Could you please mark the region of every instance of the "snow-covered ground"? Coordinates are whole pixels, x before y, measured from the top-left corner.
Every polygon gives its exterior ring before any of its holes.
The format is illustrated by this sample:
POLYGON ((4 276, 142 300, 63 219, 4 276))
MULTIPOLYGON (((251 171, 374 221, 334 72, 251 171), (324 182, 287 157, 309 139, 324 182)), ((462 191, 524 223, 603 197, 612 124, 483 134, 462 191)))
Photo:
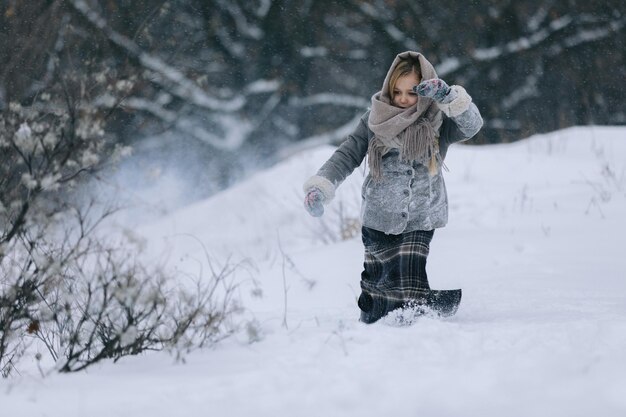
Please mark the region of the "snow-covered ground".
POLYGON ((303 209, 301 185, 334 150, 328 147, 302 153, 228 190, 134 230, 147 241, 147 255, 169 259, 169 265, 197 276, 205 265, 205 248, 216 263, 245 261, 237 272, 247 320, 253 321, 261 339, 252 342, 245 331, 208 350, 190 354, 182 364, 163 353, 153 353, 95 366, 80 374, 40 376, 32 364, 24 363, 21 377, 0 381, 0 415, 5 416, 356 416, 592 416, 626 416, 626 127, 583 127, 540 135, 512 144, 480 147, 454 146, 448 154, 447 186, 451 204, 449 225, 435 233, 427 268, 432 288, 463 288, 464 297, 457 315, 447 319, 422 318, 410 327, 396 327, 384 322, 371 325, 359 324, 356 303, 363 256, 359 233, 347 240, 339 240, 338 225, 358 216, 363 169, 357 170, 338 191, 338 197, 322 220, 309 217, 303 209))

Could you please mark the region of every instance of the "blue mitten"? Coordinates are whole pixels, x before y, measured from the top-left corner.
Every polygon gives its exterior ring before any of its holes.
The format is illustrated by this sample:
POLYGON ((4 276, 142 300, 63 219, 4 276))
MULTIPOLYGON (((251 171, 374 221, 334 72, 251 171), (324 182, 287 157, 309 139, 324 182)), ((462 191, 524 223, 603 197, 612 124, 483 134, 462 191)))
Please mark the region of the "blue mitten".
POLYGON ((413 87, 414 92, 421 96, 430 98, 438 102, 443 102, 446 97, 450 92, 451 90, 447 83, 441 79, 437 78, 422 81, 419 85, 413 87))
POLYGON ((324 209, 323 205, 324 197, 323 193, 317 188, 313 188, 305 195, 304 205, 306 209, 312 216, 316 217, 320 217, 324 214, 324 209))

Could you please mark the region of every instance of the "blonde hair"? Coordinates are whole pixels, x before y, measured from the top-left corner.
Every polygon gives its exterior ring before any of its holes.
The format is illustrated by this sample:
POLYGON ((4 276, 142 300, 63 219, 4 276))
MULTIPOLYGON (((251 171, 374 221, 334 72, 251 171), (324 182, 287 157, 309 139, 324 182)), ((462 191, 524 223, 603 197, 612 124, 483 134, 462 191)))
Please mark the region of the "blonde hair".
POLYGON ((422 77, 421 68, 418 59, 411 58, 409 59, 405 59, 400 61, 393 71, 390 77, 388 94, 391 99, 394 97, 393 92, 395 88, 397 82, 399 78, 413 73, 417 76, 418 82, 421 81, 422 77))

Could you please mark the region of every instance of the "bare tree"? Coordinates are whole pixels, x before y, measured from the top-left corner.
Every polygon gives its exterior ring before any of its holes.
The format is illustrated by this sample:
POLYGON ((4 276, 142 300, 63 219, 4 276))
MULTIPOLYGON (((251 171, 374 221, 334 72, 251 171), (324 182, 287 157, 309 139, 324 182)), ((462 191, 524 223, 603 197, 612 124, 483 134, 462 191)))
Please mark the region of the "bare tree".
MULTIPOLYGON (((405 49, 422 51, 446 80, 467 86, 487 121, 478 141, 491 142, 516 139, 535 132, 586 123, 623 123, 625 113, 618 85, 625 72, 623 48, 626 9, 620 0, 581 2, 565 0, 518 2, 411 1, 407 0, 294 1, 284 0, 147 0, 139 2, 116 2, 92 0, 34 0, 30 2, 12 2, 0 19, 5 31, 0 34, 0 55, 7 64, 0 73, 0 105, 30 97, 54 79, 54 62, 64 71, 90 60, 103 62, 114 71, 137 74, 137 88, 128 96, 111 127, 130 134, 173 129, 189 140, 187 146, 206 150, 206 159, 225 160, 225 169, 241 156, 277 159, 277 151, 301 141, 309 144, 338 142, 367 107, 371 94, 379 87, 392 57, 405 49), (593 80, 595 91, 583 88, 593 80)), ((237 171, 243 164, 234 164, 237 171)))

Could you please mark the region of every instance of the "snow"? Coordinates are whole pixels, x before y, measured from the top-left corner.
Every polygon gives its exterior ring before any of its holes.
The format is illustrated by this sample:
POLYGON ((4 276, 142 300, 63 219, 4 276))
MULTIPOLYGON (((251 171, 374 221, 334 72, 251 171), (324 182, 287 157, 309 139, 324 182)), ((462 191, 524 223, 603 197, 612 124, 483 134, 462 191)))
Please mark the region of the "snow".
POLYGON ((580 416, 599 415, 607 417, 626 415, 626 257, 622 254, 626 245, 626 127, 589 127, 567 129, 509 144, 475 147, 458 145, 450 149, 446 163, 451 171, 445 174, 451 204, 449 226, 435 232, 427 269, 433 288, 463 288, 464 297, 457 315, 447 319, 422 318, 410 327, 359 324, 356 304, 363 253, 359 237, 341 241, 334 229, 340 215, 347 219, 358 215, 362 167, 338 189, 338 200, 326 209, 329 216, 314 220, 303 210, 301 185, 334 151, 330 146, 304 151, 230 189, 133 230, 148 241, 148 256, 167 254, 171 266, 192 273, 202 267, 203 244, 217 262, 246 260, 253 267, 240 271, 245 317, 255 323, 249 335, 242 332, 209 350, 191 353, 183 364, 164 353, 150 353, 96 366, 75 375, 50 374, 42 379, 35 364, 24 363, 21 376, 0 382, 1 415, 38 416, 308 416, 580 416))

